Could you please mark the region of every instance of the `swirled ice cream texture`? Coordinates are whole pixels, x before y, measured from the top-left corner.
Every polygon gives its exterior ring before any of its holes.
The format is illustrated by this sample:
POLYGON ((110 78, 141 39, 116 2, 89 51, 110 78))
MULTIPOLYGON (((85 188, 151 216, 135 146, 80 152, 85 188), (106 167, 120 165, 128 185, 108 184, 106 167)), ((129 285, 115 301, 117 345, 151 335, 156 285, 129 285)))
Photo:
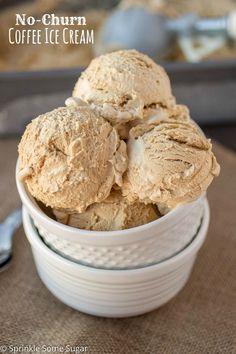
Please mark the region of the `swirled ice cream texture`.
POLYGON ((149 117, 149 112, 152 116, 154 112, 158 115, 168 114, 168 109, 175 104, 175 99, 172 93, 169 79, 164 69, 144 54, 140 53, 135 50, 123 50, 103 55, 92 60, 89 66, 81 75, 76 84, 73 92, 73 96, 81 98, 90 104, 93 110, 97 112, 117 128, 122 137, 127 137, 127 131, 129 128, 129 122, 136 120, 142 120, 149 117))
POLYGON ((123 194, 131 200, 138 200, 145 203, 156 203, 163 214, 178 205, 193 201, 204 193, 212 181, 214 177, 218 175, 220 169, 218 164, 212 151, 212 146, 210 140, 206 139, 199 129, 190 119, 184 120, 169 119, 162 121, 158 124, 154 125, 140 125, 131 129, 128 144, 128 169, 125 175, 125 181, 123 187, 123 194))
POLYGON ((66 100, 66 107, 62 107, 37 118, 28 126, 19 145, 20 165, 19 177, 25 181, 30 193, 44 204, 52 208, 58 221, 71 226, 93 230, 107 231, 127 228, 141 225, 159 217, 157 209, 163 214, 179 205, 193 201, 204 193, 220 169, 213 154, 211 142, 207 140, 199 127, 190 117, 187 107, 176 103, 172 93, 168 76, 163 69, 146 56, 134 50, 125 50, 108 54, 94 59, 78 80, 74 89, 73 97, 66 100), (128 145, 128 157, 126 150, 128 145))
POLYGON ((92 204, 82 213, 67 213, 63 210, 53 209, 53 212, 57 220, 62 223, 77 228, 89 230, 104 231, 110 231, 126 229, 142 225, 158 219, 160 215, 156 206, 151 204, 147 205, 139 202, 130 203, 128 199, 122 196, 120 191, 113 190, 108 198, 101 202, 92 204))
POLYGON ((61 107, 34 119, 27 127, 19 145, 20 170, 19 175, 25 182, 30 192, 36 199, 53 208, 62 208, 69 211, 83 212, 90 204, 102 201, 108 197, 114 184, 122 186, 122 176, 127 167, 126 143, 120 140, 117 132, 110 124, 101 117, 96 116, 87 105, 75 106, 61 107))

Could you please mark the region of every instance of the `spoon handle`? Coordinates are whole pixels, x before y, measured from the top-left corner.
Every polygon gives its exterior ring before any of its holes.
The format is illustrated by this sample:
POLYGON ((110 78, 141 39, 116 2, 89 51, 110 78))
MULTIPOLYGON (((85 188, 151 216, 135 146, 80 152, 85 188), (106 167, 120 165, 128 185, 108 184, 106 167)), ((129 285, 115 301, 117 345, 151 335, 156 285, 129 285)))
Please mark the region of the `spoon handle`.
POLYGON ((8 259, 11 253, 12 245, 12 238, 15 230, 19 227, 22 222, 22 212, 21 208, 18 208, 11 213, 0 226, 0 266, 6 257, 8 259))
POLYGON ((166 24, 166 28, 170 31, 182 36, 185 35, 223 35, 235 40, 236 38, 236 11, 231 11, 226 15, 221 17, 209 18, 202 18, 198 17, 195 13, 188 13, 176 19, 172 20, 167 19, 166 24))
POLYGON ((22 208, 20 207, 15 210, 5 219, 4 224, 5 225, 9 227, 13 231, 15 230, 21 225, 22 221, 22 208))
POLYGON ((212 18, 202 18, 196 21, 195 25, 194 26, 194 31, 198 34, 218 34, 216 33, 223 34, 227 34, 227 18, 225 15, 224 17, 212 18))

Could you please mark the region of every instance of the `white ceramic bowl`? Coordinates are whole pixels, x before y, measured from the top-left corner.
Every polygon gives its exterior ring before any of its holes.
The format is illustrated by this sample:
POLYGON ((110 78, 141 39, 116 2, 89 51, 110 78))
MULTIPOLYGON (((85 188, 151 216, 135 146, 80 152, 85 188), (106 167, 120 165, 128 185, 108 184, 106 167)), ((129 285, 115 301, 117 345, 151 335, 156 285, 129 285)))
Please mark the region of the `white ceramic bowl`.
POLYGON ((105 269, 129 269, 155 264, 176 254, 189 244, 196 234, 200 225, 203 214, 204 196, 193 202, 177 208, 167 214, 159 219, 147 224, 126 230, 103 232, 83 230, 64 225, 50 218, 40 209, 38 205, 28 192, 24 183, 20 182, 17 176, 17 166, 16 175, 17 187, 23 204, 32 218, 34 223, 45 242, 49 247, 71 260, 77 261, 82 264, 105 269))
POLYGON ((183 250, 169 259, 158 264, 137 269, 127 270, 111 270, 97 269, 79 264, 63 257, 50 249, 41 239, 26 209, 23 210, 23 222, 26 235, 31 245, 36 266, 40 277, 48 289, 58 298, 66 304, 76 309, 89 314, 108 317, 127 317, 142 314, 158 308, 176 295, 183 287, 188 279, 198 251, 203 243, 207 232, 209 221, 209 210, 207 201, 205 199, 204 204, 204 213, 200 228, 197 234, 191 243, 183 250))

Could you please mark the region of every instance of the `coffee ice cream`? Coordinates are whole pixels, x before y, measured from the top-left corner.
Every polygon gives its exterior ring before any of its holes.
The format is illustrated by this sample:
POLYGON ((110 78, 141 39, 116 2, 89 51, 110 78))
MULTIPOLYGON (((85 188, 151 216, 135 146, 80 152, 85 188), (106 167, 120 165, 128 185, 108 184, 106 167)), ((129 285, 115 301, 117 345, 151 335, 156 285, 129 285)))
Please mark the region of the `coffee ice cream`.
POLYGON ((156 206, 151 204, 146 205, 143 203, 138 202, 130 203, 128 199, 122 196, 120 191, 111 190, 112 191, 108 198, 101 202, 90 205, 85 212, 69 214, 63 210, 53 209, 53 213, 58 221, 64 224, 81 229, 101 231, 110 231, 126 229, 148 223, 155 220, 160 217, 160 215, 156 206))
POLYGON ((83 212, 89 205, 102 201, 108 197, 114 184, 121 186, 123 173, 127 167, 126 143, 120 139, 116 130, 104 119, 95 115, 88 105, 80 103, 81 105, 65 107, 61 107, 50 112, 42 115, 32 121, 27 127, 19 145, 20 170, 19 175, 25 182, 30 192, 36 199, 53 208, 61 208, 71 211, 83 212))
POLYGON ((156 203, 161 212, 165 213, 178 205, 190 202, 196 199, 204 193, 212 181, 214 176, 219 175, 219 167, 213 154, 210 140, 206 139, 196 124, 192 122, 190 118, 177 120, 175 116, 175 119, 164 120, 154 125, 140 125, 131 129, 130 136, 127 146, 128 150, 128 167, 125 177, 125 181, 122 189, 125 196, 131 200, 138 200, 145 203, 156 203))
POLYGON ((212 151, 212 145, 195 122, 191 119, 187 107, 176 103, 171 91, 169 79, 163 68, 158 65, 145 55, 133 50, 123 50, 98 57, 94 59, 78 80, 73 91, 73 97, 66 100, 66 107, 61 107, 38 117, 29 124, 19 145, 20 169, 19 176, 24 181, 33 197, 52 209, 58 221, 68 225, 84 229, 106 231, 130 228, 147 223, 159 217, 159 213, 164 214, 179 205, 193 201, 201 196, 205 192, 215 176, 219 174, 219 166, 212 151))
POLYGON ((81 98, 90 104, 92 109, 98 113, 116 127, 122 137, 127 137, 127 130, 129 127, 129 122, 146 119, 155 113, 160 116, 164 114, 168 117, 168 109, 174 106, 176 100, 172 94, 169 79, 164 69, 144 54, 140 53, 135 50, 124 50, 106 54, 94 59, 78 80, 73 91, 73 96, 81 98))

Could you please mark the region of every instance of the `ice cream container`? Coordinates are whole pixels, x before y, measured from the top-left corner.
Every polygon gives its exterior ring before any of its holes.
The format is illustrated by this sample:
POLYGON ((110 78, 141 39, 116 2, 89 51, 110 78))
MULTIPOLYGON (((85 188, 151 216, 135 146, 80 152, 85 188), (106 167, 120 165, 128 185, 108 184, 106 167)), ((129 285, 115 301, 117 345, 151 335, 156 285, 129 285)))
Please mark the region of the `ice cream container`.
MULTIPOLYGON (((36 228, 26 206, 23 209, 23 222, 26 235, 31 245, 34 259, 39 276, 48 289, 60 300, 73 308, 92 315, 108 317, 127 317, 142 314, 156 309, 170 300, 183 288, 187 281, 198 252, 204 241, 207 232, 209 221, 209 210, 207 200, 203 199, 202 203, 203 207, 203 212, 200 226, 193 240, 183 249, 177 254, 164 261, 154 265, 135 269, 119 270, 114 270, 100 269, 76 263, 64 257, 53 250, 47 245, 43 241, 36 228)), ((78 234, 78 238, 84 238, 85 235, 78 234)), ((107 237, 112 239, 113 235, 109 234, 107 237)), ((120 237, 123 236, 121 232, 120 237)))
POLYGON ((40 208, 35 200, 28 192, 24 183, 19 180, 18 175, 18 166, 17 164, 16 175, 17 187, 23 204, 25 208, 30 216, 42 239, 47 246, 65 258, 91 267, 106 269, 129 269, 143 267, 155 264, 174 256, 188 246, 196 236, 200 227, 203 216, 206 199, 204 195, 191 203, 177 207, 164 216, 154 221, 147 224, 129 229, 116 231, 91 231, 83 230, 64 225, 54 220, 45 214, 40 208))

